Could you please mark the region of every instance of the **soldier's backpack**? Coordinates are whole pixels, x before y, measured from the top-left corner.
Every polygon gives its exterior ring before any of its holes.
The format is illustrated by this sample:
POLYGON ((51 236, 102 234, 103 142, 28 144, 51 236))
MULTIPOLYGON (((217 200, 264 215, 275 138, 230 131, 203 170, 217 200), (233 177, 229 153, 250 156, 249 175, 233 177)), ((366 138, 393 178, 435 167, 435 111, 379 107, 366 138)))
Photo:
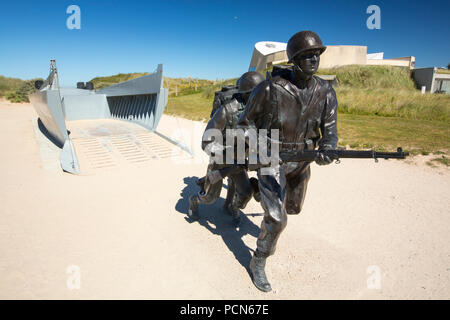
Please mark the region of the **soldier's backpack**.
POLYGON ((290 65, 273 65, 273 68, 271 72, 269 71, 267 71, 266 75, 266 79, 269 79, 278 76, 287 80, 291 80, 290 79, 291 74, 294 69, 294 66, 290 65))
POLYGON ((229 101, 234 97, 232 96, 238 92, 238 87, 236 86, 223 86, 221 90, 216 92, 215 92, 213 104, 210 117, 212 117, 219 107, 228 101, 229 101))

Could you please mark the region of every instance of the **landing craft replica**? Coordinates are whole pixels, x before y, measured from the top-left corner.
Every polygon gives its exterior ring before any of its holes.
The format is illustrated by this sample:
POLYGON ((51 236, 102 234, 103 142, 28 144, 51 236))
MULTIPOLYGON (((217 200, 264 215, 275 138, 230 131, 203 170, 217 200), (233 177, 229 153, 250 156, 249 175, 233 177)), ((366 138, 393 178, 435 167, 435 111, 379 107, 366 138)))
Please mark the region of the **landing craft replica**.
POLYGON ((162 64, 158 65, 156 72, 145 76, 110 86, 96 91, 91 81, 86 83, 81 82, 77 83, 77 88, 61 88, 58 79, 58 73, 55 60, 50 60, 50 74, 45 81, 39 80, 35 82, 36 91, 29 97, 39 117, 39 128, 49 139, 62 149, 60 156, 61 167, 64 171, 75 174, 80 174, 80 169, 75 150, 66 126, 66 121, 88 119, 105 119, 110 118, 130 121, 138 124, 151 131, 155 131, 159 122, 168 100, 168 90, 163 87, 162 64))

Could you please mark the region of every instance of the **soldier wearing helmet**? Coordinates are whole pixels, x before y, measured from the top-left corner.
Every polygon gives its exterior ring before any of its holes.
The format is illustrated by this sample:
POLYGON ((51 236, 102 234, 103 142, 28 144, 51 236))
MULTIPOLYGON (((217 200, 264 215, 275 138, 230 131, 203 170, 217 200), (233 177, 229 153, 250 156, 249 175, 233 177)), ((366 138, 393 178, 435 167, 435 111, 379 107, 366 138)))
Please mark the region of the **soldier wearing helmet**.
MULTIPOLYGON (((206 126, 205 133, 209 130, 216 129, 221 131, 223 139, 225 139, 227 129, 235 129, 239 118, 244 109, 253 88, 263 81, 264 77, 260 74, 256 72, 247 72, 242 75, 238 81, 238 93, 234 95, 232 99, 218 108, 206 126)), ((226 209, 233 219, 233 224, 238 225, 240 221, 240 209, 243 209, 252 196, 253 190, 246 171, 244 168, 239 168, 228 176, 232 181, 234 195, 231 200, 226 202, 226 209)), ((194 220, 199 220, 198 207, 199 204, 209 204, 213 203, 219 198, 222 187, 222 180, 214 183, 210 182, 207 174, 205 180, 203 190, 189 198, 189 216, 194 220)), ((225 152, 225 142, 221 141, 209 140, 205 134, 202 143, 202 148, 208 153, 225 152)), ((227 164, 209 163, 207 171, 210 172, 227 166, 231 166, 234 164, 227 164)))
MULTIPOLYGON (((326 49, 318 35, 311 31, 301 31, 292 36, 287 45, 287 55, 293 67, 282 67, 274 68, 272 74, 268 73, 267 80, 261 83, 253 90, 246 107, 239 120, 239 127, 253 127, 257 129, 278 129, 279 135, 279 147, 280 151, 293 150, 314 149, 318 147, 319 151, 327 149, 335 149, 337 142, 337 101, 334 89, 325 81, 314 75, 318 68, 321 55, 326 49)), ((277 241, 281 233, 286 226, 288 214, 299 214, 303 204, 310 175, 310 162, 301 162, 299 163, 284 163, 265 172, 258 171, 258 179, 264 216, 257 242, 257 248, 250 263, 250 269, 253 282, 258 289, 266 292, 272 289, 265 272, 266 259, 275 252, 277 241)), ((328 164, 333 161, 322 153, 314 161, 320 165, 328 164)))

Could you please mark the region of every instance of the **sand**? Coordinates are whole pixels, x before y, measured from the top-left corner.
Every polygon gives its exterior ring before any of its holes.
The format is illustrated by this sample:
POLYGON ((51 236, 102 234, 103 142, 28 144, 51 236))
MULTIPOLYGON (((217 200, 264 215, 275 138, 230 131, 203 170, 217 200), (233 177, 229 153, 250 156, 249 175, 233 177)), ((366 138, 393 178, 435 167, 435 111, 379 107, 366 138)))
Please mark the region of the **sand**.
POLYGON ((200 207, 201 221, 192 223, 187 219, 188 197, 197 191, 195 179, 206 172, 196 133, 205 126, 201 123, 164 115, 159 127, 160 132, 183 141, 193 151, 194 157, 175 148, 165 140, 133 124, 110 120, 69 122, 68 126, 80 159, 82 174, 77 176, 61 172, 58 165, 58 149, 47 142, 36 128, 36 113, 29 104, 12 104, 0 101, 0 182, 0 299, 312 299, 450 299, 450 176, 447 167, 430 168, 420 159, 416 161, 393 161, 347 160, 325 167, 312 166, 312 176, 302 214, 288 217, 288 224, 279 241, 276 254, 268 259, 267 272, 274 289, 271 293, 261 293, 252 284, 247 269, 262 218, 260 204, 252 200, 245 210, 241 227, 237 230, 231 226, 231 218, 222 212, 225 190, 217 204, 200 207), (168 150, 176 150, 176 157, 168 156, 168 150))

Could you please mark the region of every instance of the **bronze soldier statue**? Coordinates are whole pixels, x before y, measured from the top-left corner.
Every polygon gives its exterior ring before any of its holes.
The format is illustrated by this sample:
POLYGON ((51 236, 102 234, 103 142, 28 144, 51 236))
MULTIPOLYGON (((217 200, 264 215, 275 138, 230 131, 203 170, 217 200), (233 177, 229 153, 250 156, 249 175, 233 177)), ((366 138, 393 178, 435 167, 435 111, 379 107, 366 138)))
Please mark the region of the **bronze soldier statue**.
MULTIPOLYGON (((298 150, 314 150, 317 146, 319 151, 335 148, 338 140, 336 123, 337 119, 337 101, 335 92, 329 83, 314 75, 318 68, 321 55, 326 49, 318 35, 311 31, 301 31, 292 36, 287 45, 287 53, 289 60, 294 65, 277 74, 273 72, 253 90, 245 109, 240 118, 238 126, 244 128, 269 129, 279 129, 279 151, 298 150)), ((266 259, 274 253, 277 241, 287 222, 287 214, 299 214, 304 200, 310 175, 310 161, 283 163, 277 167, 265 168, 266 172, 262 174, 258 169, 259 186, 264 216, 257 242, 257 248, 250 262, 250 269, 253 282, 258 289, 267 292, 271 290, 271 286, 266 276, 265 269, 266 259)), ((332 159, 323 153, 319 152, 315 160, 316 164, 323 165, 331 163, 332 159)))
MULTIPOLYGON (((211 119, 219 108, 226 103, 231 101, 236 95, 239 91, 239 84, 242 77, 237 80, 235 85, 226 85, 222 87, 220 91, 215 92, 210 118, 211 119)), ((234 181, 231 177, 227 177, 227 195, 223 207, 230 215, 229 207, 232 201, 236 191, 234 181)), ((252 187, 253 195, 256 201, 260 202, 260 196, 258 186, 258 182, 256 178, 252 177, 250 179, 250 183, 252 187)), ((205 192, 205 186, 206 176, 197 179, 196 183, 200 188, 203 193, 205 192)), ((248 93, 246 99, 248 101, 248 93)), ((236 115, 238 119, 240 115, 236 115)))
MULTIPOLYGON (((247 72, 242 75, 238 81, 238 93, 234 95, 232 99, 218 108, 208 123, 205 130, 216 129, 220 130, 224 139, 225 139, 227 129, 235 129, 239 118, 244 109, 252 90, 260 83, 264 80, 263 76, 256 72, 247 72)), ((240 221, 240 209, 243 209, 252 196, 253 192, 252 185, 249 179, 247 172, 244 168, 240 168, 229 175, 229 187, 225 208, 232 217, 234 225, 238 225, 240 221)), ((215 202, 219 198, 222 187, 222 179, 214 183, 210 182, 207 174, 204 181, 202 190, 197 194, 190 197, 189 202, 189 216, 194 220, 199 220, 198 207, 199 204, 210 204, 215 202)), ((220 142, 212 140, 202 140, 202 148, 209 153, 214 152, 225 152, 225 141, 220 142)), ((207 172, 226 167, 231 164, 224 164, 212 163, 208 165, 207 172)))

